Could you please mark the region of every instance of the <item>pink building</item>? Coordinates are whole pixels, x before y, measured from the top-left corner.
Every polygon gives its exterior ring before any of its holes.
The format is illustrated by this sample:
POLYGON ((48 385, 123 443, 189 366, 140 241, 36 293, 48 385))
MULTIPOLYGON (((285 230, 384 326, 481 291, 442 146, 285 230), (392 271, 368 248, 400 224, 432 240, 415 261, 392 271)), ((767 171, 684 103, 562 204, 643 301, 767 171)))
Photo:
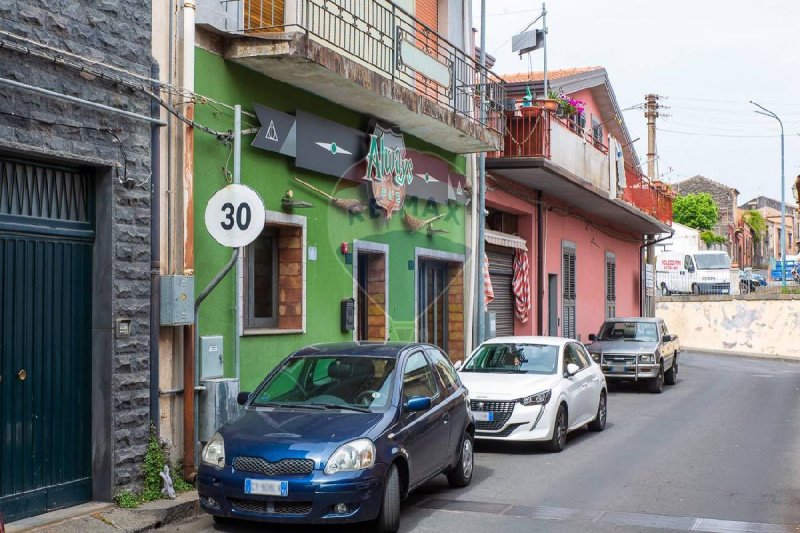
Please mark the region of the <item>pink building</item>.
MULTIPOLYGON (((584 103, 584 114, 568 116, 563 113, 520 106, 528 89, 538 97, 543 93, 542 73, 506 75, 508 95, 516 101, 516 110, 507 110, 507 130, 503 149, 487 158, 487 199, 486 248, 495 297, 488 310, 496 315, 497 335, 550 334, 584 339, 597 330, 606 317, 639 315, 643 296, 642 247, 660 236, 671 232, 668 219, 661 221, 634 206, 626 192, 626 176, 640 164, 604 68, 594 67, 549 72, 550 87, 584 103), (519 278, 521 253, 527 253, 531 305, 527 316, 518 310, 513 280, 519 278)), ((649 188, 640 178, 632 186, 649 188)))

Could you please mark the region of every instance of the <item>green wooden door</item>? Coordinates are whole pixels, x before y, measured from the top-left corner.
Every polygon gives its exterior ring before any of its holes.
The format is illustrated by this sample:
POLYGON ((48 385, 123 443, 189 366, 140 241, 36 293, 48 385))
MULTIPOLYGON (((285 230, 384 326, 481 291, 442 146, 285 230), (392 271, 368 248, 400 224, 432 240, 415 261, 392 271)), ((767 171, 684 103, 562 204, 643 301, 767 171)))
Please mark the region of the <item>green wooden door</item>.
POLYGON ((7 522, 87 501, 91 498, 91 371, 92 221, 93 190, 91 174, 75 169, 62 168, 0 158, 0 508, 7 522))

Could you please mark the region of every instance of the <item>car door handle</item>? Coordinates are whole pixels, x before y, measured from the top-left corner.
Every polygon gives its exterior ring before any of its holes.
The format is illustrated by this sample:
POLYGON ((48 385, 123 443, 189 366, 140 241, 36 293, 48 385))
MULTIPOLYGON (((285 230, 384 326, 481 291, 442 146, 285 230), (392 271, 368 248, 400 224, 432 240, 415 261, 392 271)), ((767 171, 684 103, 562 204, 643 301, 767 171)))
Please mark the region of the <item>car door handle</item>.
POLYGON ((450 416, 449 412, 445 412, 442 418, 444 424, 446 424, 449 422, 450 416))
POLYGON ((599 380, 599 378, 595 376, 595 377, 592 378, 593 383, 594 382, 598 382, 599 380))

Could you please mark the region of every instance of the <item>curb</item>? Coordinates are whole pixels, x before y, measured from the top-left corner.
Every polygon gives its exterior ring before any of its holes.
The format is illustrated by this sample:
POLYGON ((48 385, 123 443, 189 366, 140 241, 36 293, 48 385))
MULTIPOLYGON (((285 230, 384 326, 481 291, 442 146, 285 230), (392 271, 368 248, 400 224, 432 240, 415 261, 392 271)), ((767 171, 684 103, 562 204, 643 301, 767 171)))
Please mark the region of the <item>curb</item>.
POLYGON ((6 533, 34 532, 39 533, 142 533, 163 527, 170 524, 196 517, 201 513, 197 491, 190 491, 181 494, 174 500, 158 500, 144 504, 135 509, 125 509, 113 506, 93 512, 89 511, 64 519, 63 511, 52 513, 53 519, 48 521, 47 514, 34 517, 34 524, 24 520, 6 526, 6 533))
POLYGON ((792 357, 780 355, 756 353, 741 352, 726 350, 719 350, 700 348, 696 348, 688 346, 681 346, 681 354, 690 353, 723 357, 739 358, 752 360, 765 361, 776 361, 786 363, 792 363, 796 365, 800 365, 800 357, 792 357))

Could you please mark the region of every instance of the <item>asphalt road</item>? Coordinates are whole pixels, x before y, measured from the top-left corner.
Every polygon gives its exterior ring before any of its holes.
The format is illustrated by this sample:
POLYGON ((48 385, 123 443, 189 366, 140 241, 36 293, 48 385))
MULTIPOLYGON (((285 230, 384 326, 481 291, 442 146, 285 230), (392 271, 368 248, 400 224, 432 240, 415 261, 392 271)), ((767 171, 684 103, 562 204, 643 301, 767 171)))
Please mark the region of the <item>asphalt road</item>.
MULTIPOLYGON (((404 501, 401 531, 515 532, 520 531, 572 532, 695 531, 720 532, 800 532, 800 364, 710 355, 682 354, 678 384, 654 396, 635 386, 622 385, 611 388, 607 429, 600 434, 581 430, 571 434, 564 452, 552 455, 527 445, 477 444, 475 476, 470 488, 450 490, 443 475, 427 484, 404 501)), ((215 526, 209 516, 159 531, 176 532, 241 532, 270 531, 305 533, 322 529, 252 526, 215 526)), ((330 533, 350 531, 355 528, 329 528, 330 533)))

